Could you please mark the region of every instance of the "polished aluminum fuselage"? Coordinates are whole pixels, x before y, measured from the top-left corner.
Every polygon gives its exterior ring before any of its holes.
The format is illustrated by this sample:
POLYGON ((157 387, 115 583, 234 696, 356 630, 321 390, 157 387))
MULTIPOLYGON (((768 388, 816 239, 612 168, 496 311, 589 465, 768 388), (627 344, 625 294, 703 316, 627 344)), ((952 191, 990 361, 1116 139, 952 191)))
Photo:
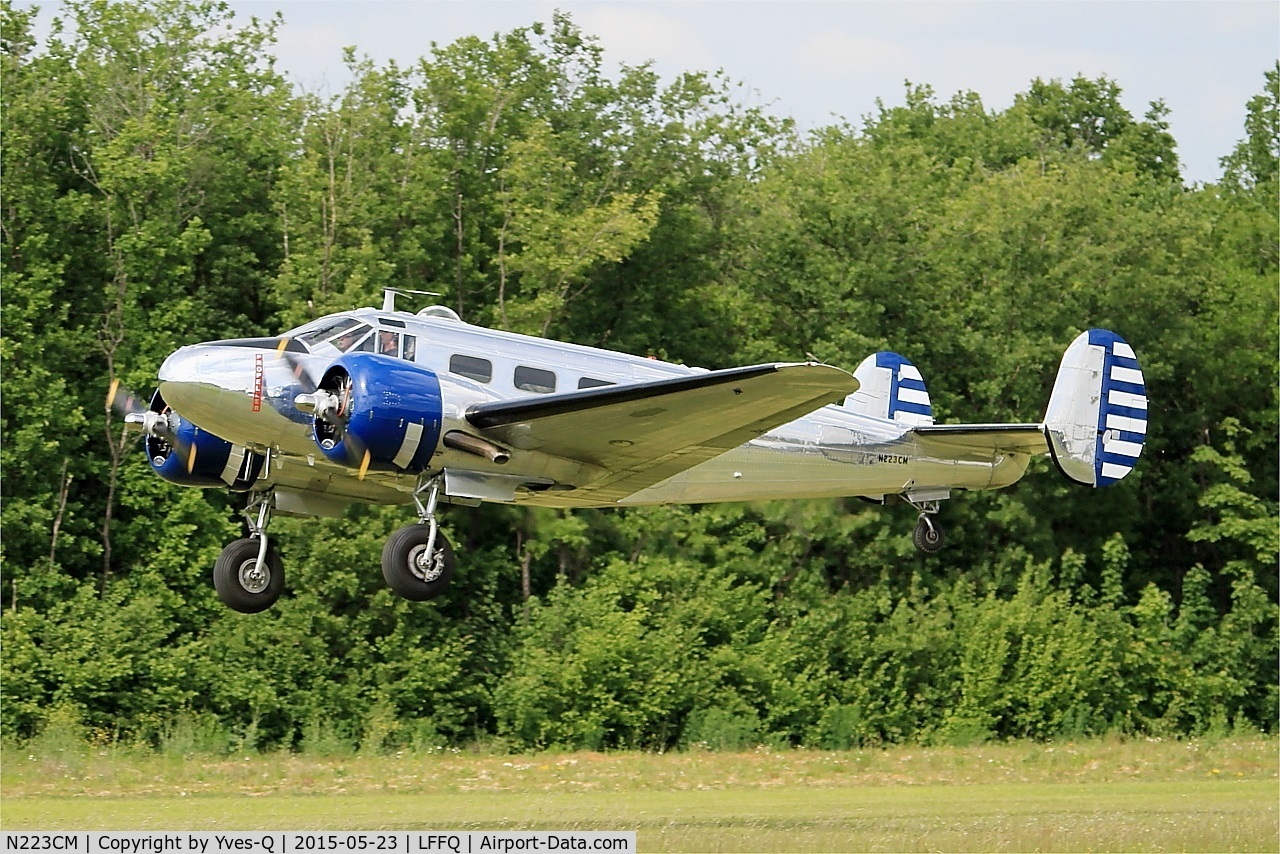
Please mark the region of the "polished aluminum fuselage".
MULTIPOLYGON (((619 500, 606 503, 570 489, 525 489, 522 484, 558 485, 587 483, 593 475, 590 463, 517 450, 504 466, 439 445, 431 469, 455 474, 448 498, 460 501, 488 500, 550 507, 574 507, 860 496, 875 498, 902 494, 935 500, 953 489, 989 489, 1007 486, 1023 476, 1029 456, 976 450, 942 458, 926 453, 905 423, 872 417, 840 405, 828 405, 727 452, 619 500)), ((293 404, 297 394, 305 390, 297 375, 299 365, 316 378, 342 353, 324 342, 286 360, 280 349, 214 342, 180 348, 160 368, 160 390, 168 404, 199 427, 230 442, 269 455, 270 463, 254 488, 275 488, 283 511, 332 515, 352 501, 408 504, 420 477, 411 473, 373 470, 360 477, 353 469, 329 462, 317 451, 310 418, 293 404)), ((363 309, 342 313, 372 327, 415 336, 414 362, 440 377, 443 403, 443 433, 453 429, 478 432, 465 421, 466 408, 478 402, 529 397, 537 393, 517 388, 514 371, 520 366, 554 372, 558 391, 576 390, 582 378, 622 385, 697 374, 701 369, 603 350, 471 326, 451 317, 363 309), (488 360, 493 365, 490 382, 480 382, 450 372, 451 358, 459 355, 488 360)), ((320 321, 286 335, 303 335, 320 321)))

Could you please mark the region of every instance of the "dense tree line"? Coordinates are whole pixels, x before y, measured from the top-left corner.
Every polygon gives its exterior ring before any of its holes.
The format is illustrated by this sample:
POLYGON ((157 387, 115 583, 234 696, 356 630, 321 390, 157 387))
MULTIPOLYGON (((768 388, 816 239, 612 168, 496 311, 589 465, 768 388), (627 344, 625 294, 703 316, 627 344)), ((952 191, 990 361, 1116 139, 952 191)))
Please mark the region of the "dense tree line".
POLYGON ((32 11, 0 5, 3 313, 3 734, 28 738, 56 716, 116 738, 154 740, 181 722, 256 746, 435 745, 498 738, 515 748, 781 744, 826 746, 1136 732, 1176 735, 1233 727, 1275 729, 1277 701, 1277 176, 1280 64, 1268 70, 1219 183, 1185 187, 1162 103, 1135 118, 1111 79, 1034 80, 1007 110, 991 111, 971 92, 943 99, 926 87, 909 87, 904 105, 804 136, 764 111, 741 107, 725 77, 691 72, 664 86, 647 65, 607 74, 601 49, 566 16, 494 36, 436 45, 412 67, 379 66, 349 50, 350 84, 333 96, 296 93, 272 66, 275 21, 239 21, 218 3, 178 0, 126 4, 74 0, 46 43, 35 43, 32 11), (289 592, 270 613, 249 617, 224 611, 208 583, 215 555, 241 526, 235 498, 160 482, 102 401, 110 379, 149 389, 162 358, 182 343, 276 332, 329 311, 376 303, 385 286, 435 290, 468 321, 712 367, 813 355, 849 369, 878 348, 905 352, 925 373, 940 421, 1028 420, 1040 416, 1062 347, 1088 326, 1116 328, 1142 356, 1154 412, 1146 451, 1134 476, 1099 493, 1071 487, 1042 464, 1014 488, 948 502, 949 548, 928 558, 911 549, 909 508, 875 508, 850 500, 566 513, 495 506, 450 509, 444 521, 465 569, 443 600, 411 605, 383 589, 377 556, 404 509, 352 507, 344 520, 279 520, 273 528, 290 572, 289 592))

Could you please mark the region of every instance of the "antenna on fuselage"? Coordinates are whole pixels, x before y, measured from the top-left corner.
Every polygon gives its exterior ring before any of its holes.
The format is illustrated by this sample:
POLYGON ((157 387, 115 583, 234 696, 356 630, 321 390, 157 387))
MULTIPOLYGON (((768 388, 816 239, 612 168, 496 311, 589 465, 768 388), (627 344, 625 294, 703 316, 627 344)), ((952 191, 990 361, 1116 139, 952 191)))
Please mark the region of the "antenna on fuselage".
POLYGON ((418 290, 399 288, 384 288, 384 300, 382 310, 386 312, 395 312, 395 299, 396 295, 407 295, 412 294, 428 296, 442 296, 438 293, 418 290))

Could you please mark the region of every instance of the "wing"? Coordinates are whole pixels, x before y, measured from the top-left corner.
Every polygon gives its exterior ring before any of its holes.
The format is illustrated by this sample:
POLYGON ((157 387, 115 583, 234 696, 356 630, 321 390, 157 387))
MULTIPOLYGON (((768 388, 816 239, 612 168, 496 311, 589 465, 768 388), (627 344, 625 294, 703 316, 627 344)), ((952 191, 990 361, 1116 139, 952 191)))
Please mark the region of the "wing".
POLYGON ((941 455, 971 454, 976 452, 984 455, 992 453, 1019 454, 1033 456, 1048 453, 1049 448, 1043 424, 960 424, 922 426, 913 428, 909 433, 919 439, 922 445, 941 455))
POLYGON ((826 404, 840 400, 857 389, 859 383, 847 372, 829 365, 805 364, 770 364, 702 373, 652 382, 474 405, 466 412, 467 421, 497 441, 517 449, 537 451, 590 464, 605 472, 588 483, 573 485, 596 500, 615 501, 734 448, 782 424, 790 422, 826 404))

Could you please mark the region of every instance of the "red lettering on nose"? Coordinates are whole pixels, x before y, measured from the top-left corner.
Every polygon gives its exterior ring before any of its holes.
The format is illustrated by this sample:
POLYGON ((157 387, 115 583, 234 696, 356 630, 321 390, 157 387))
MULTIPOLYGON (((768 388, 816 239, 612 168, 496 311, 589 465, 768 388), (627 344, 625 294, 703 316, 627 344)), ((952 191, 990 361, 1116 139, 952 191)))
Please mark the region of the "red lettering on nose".
POLYGON ((264 392, 264 378, 263 357, 261 353, 255 354, 255 373, 254 388, 252 400, 252 411, 256 413, 260 411, 264 392))

